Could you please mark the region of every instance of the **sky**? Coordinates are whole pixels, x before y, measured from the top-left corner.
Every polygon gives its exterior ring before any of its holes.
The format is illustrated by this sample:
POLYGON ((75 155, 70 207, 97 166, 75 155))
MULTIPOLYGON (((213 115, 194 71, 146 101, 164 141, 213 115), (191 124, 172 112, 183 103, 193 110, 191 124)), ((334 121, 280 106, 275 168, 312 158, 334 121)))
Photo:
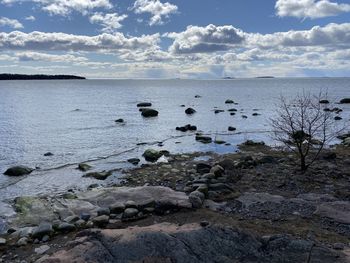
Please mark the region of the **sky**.
POLYGON ((85 76, 89 78, 196 78, 205 79, 229 77, 252 77, 263 76, 288 77, 350 77, 350 0, 0 0, 0 73, 45 74, 72 74, 85 76))

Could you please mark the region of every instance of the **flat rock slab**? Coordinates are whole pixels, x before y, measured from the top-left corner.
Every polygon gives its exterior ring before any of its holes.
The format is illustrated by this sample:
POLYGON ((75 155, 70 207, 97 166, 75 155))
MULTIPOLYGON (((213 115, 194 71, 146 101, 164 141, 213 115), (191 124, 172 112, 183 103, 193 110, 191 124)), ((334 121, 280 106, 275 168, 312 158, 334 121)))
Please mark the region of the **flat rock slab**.
POLYGON ((331 219, 339 223, 346 224, 350 224, 350 202, 346 201, 337 201, 333 202, 323 203, 318 206, 314 214, 331 219))
POLYGON ((240 197, 236 199, 243 204, 241 205, 246 208, 254 204, 270 202, 273 203, 280 203, 285 200, 285 198, 281 196, 277 195, 272 195, 268 193, 255 193, 247 192, 240 196, 240 197))
POLYGON ((50 256, 44 256, 36 262, 39 263, 92 262, 165 262, 181 262, 185 263, 214 262, 259 262, 263 263, 292 262, 322 262, 326 263, 347 262, 346 255, 334 251, 324 247, 320 247, 311 241, 305 240, 296 240, 280 235, 266 239, 257 238, 247 233, 227 227, 211 226, 203 228, 196 224, 187 224, 180 226, 167 223, 163 223, 145 227, 134 227, 116 230, 90 230, 80 233, 80 237, 67 248, 59 251, 50 256))

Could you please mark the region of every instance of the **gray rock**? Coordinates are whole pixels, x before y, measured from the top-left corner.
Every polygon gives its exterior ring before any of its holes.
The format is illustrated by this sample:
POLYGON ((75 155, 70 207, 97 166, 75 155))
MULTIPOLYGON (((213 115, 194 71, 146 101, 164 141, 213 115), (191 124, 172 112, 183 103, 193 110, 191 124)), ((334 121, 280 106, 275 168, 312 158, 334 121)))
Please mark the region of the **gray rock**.
POLYGON ((127 160, 128 162, 134 165, 138 165, 138 164, 140 161, 140 159, 138 158, 131 158, 127 160))
POLYGON ((63 221, 69 223, 74 223, 80 219, 77 215, 74 215, 66 217, 63 221))
POLYGON ((28 243, 28 238, 27 237, 23 237, 19 239, 16 243, 17 246, 26 246, 28 243))
POLYGON ((75 230, 76 230, 76 229, 75 225, 64 222, 65 223, 62 223, 58 226, 57 230, 60 232, 71 232, 75 230))
POLYGON ((211 168, 210 173, 214 174, 217 177, 219 177, 223 175, 225 171, 224 168, 219 165, 215 165, 215 166, 211 168))
POLYGON ((108 208, 100 208, 97 210, 97 214, 98 216, 105 215, 109 216, 110 214, 110 209, 108 208))
POLYGON ((99 227, 103 227, 108 224, 109 220, 109 216, 105 215, 100 215, 102 216, 98 216, 94 218, 93 218, 92 222, 95 223, 93 224, 99 227))
POLYGON ((41 241, 44 242, 48 242, 50 238, 48 235, 45 235, 42 239, 41 241))
POLYGON ((4 172, 4 175, 13 176, 20 176, 30 174, 30 173, 35 170, 26 166, 14 166, 8 169, 4 172))
POLYGON ((40 225, 33 230, 32 236, 33 238, 37 238, 41 239, 43 236, 47 235, 51 235, 53 232, 52 224, 48 223, 41 223, 40 225))
POLYGON ((163 154, 162 152, 154 150, 155 149, 148 149, 143 153, 143 157, 144 157, 146 161, 152 162, 156 162, 163 154))
POLYGON ((125 207, 128 208, 137 208, 137 205, 135 201, 129 200, 126 202, 125 203, 125 207))
POLYGON ((134 208, 129 208, 125 209, 125 210, 123 214, 123 218, 132 218, 134 217, 139 213, 138 209, 134 208))
POLYGON ((121 203, 116 203, 112 205, 109 208, 111 213, 115 214, 119 214, 123 212, 124 212, 125 208, 125 205, 121 203))
POLYGON ((5 238, 0 238, 0 246, 6 245, 7 241, 5 238))
POLYGON ((47 245, 43 245, 39 247, 34 249, 34 252, 37 254, 41 255, 48 251, 50 248, 51 247, 47 245))
POLYGON ((348 224, 350 224, 350 202, 348 201, 335 201, 333 202, 329 202, 320 204, 317 208, 314 214, 331 219, 339 223, 348 224))
POLYGON ((108 178, 112 173, 108 171, 105 171, 101 172, 93 172, 85 174, 84 177, 92 177, 98 180, 104 180, 108 178))
POLYGON ((193 208, 201 208, 205 199, 205 195, 202 192, 198 191, 193 191, 195 192, 191 192, 189 196, 189 199, 191 203, 193 208))
POLYGON ((206 163, 199 163, 196 165, 196 169, 197 173, 202 174, 206 174, 210 172, 211 167, 212 166, 206 163))

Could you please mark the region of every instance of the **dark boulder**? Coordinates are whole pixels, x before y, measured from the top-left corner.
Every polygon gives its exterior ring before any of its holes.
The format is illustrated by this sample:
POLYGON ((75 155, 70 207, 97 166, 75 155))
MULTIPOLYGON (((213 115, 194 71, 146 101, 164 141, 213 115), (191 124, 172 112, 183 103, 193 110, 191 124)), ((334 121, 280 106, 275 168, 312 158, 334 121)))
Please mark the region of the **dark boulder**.
POLYGON ((115 120, 116 123, 124 123, 124 119, 120 118, 120 119, 115 120))
POLYGON ((203 143, 210 143, 212 142, 212 138, 208 136, 200 135, 196 135, 195 139, 197 139, 195 140, 203 143))
POLYGON ((217 114, 225 111, 223 110, 215 110, 214 113, 217 114))
POLYGON ((104 172, 93 172, 85 174, 84 177, 92 177, 98 180, 104 180, 108 178, 112 173, 108 171, 108 172, 106 171, 102 171, 104 172))
POLYGON ((152 149, 148 149, 143 153, 143 157, 144 157, 146 161, 151 162, 156 162, 163 154, 162 152, 152 149))
POLYGON ((128 162, 134 165, 138 165, 138 164, 140 161, 140 159, 136 158, 131 158, 127 160, 128 162))
POLYGON ((44 154, 45 157, 49 157, 55 155, 51 152, 48 152, 44 154))
POLYGON ((141 102, 143 103, 139 103, 138 102, 137 107, 151 107, 152 105, 152 103, 146 102, 141 102))
POLYGON ((197 173, 201 174, 205 174, 209 173, 212 167, 212 166, 206 163, 199 163, 196 165, 196 169, 197 173))
POLYGON ((228 129, 228 131, 236 131, 236 128, 231 126, 229 126, 228 129))
POLYGON ((346 104, 350 103, 350 98, 345 98, 341 100, 340 103, 342 104, 346 104))
POLYGON ((197 113, 195 112, 197 111, 192 108, 187 108, 185 111, 186 114, 191 115, 195 113, 197 113))
POLYGON ((10 176, 20 176, 24 175, 29 174, 33 171, 35 170, 26 166, 13 166, 5 171, 4 174, 10 176))
POLYGON ((84 163, 80 163, 78 166, 78 169, 84 172, 87 171, 92 168, 90 165, 84 163))
POLYGON ((151 117, 155 117, 159 115, 157 114, 159 114, 157 110, 146 108, 148 109, 144 108, 146 109, 143 109, 141 113, 143 117, 147 117, 145 118, 151 117))
POLYGON ((334 120, 342 120, 342 117, 338 116, 336 116, 335 115, 334 120))
POLYGON ((176 130, 184 132, 191 131, 196 131, 197 129, 197 127, 193 125, 189 124, 187 124, 187 125, 179 127, 176 127, 176 130))
POLYGON ((232 104, 235 102, 233 100, 229 99, 228 98, 225 102, 225 104, 232 104))
POLYGON ((330 103, 329 100, 323 99, 325 100, 320 100, 319 103, 322 104, 329 104, 330 103))

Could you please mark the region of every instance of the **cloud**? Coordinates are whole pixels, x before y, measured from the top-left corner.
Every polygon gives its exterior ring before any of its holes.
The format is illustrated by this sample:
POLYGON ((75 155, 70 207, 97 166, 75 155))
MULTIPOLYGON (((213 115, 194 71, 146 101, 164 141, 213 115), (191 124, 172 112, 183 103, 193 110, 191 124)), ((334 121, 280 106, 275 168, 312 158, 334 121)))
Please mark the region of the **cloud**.
POLYGON ((41 6, 42 10, 46 11, 53 15, 58 15, 65 16, 72 12, 72 11, 76 11, 81 13, 86 14, 91 11, 98 8, 110 9, 113 7, 109 0, 2 0, 1 3, 10 5, 15 3, 22 2, 32 2, 37 4, 41 6))
POLYGON ((339 4, 335 2, 331 2, 328 0, 277 0, 275 7, 277 15, 281 17, 286 17, 288 16, 300 18, 309 18, 313 19, 332 16, 335 16, 344 12, 350 12, 350 4, 339 4))
POLYGON ((23 26, 19 21, 15 19, 11 19, 6 17, 0 17, 0 27, 3 26, 7 26, 12 28, 17 29, 23 28, 23 26))
POLYGON ((34 21, 37 19, 33 16, 28 16, 24 18, 26 19, 24 20, 30 21, 34 21))
POLYGON ((112 52, 126 50, 144 50, 158 46, 159 38, 159 34, 149 35, 144 35, 140 37, 126 37, 121 33, 110 34, 104 33, 99 35, 93 36, 76 35, 63 33, 48 33, 35 31, 30 33, 26 33, 18 31, 14 31, 9 33, 0 32, 0 50, 16 50, 39 51, 74 51, 97 52, 101 51, 108 52, 112 52))
POLYGON ((168 18, 170 14, 172 14, 177 13, 178 7, 175 5, 168 3, 170 2, 163 3, 158 0, 136 0, 132 9, 133 9, 136 14, 149 13, 152 15, 151 20, 150 18, 149 25, 151 26, 156 25, 160 25, 164 24, 163 17, 168 18))
POLYGON ((216 26, 211 24, 205 27, 192 26, 188 26, 186 30, 180 33, 168 33, 164 35, 175 40, 169 49, 172 53, 178 54, 201 53, 210 53, 218 51, 223 51, 228 50, 238 44, 241 44, 244 40, 244 32, 232 26, 216 26))
POLYGON ((101 13, 94 13, 91 17, 90 15, 89 21, 93 24, 98 24, 102 26, 102 31, 105 32, 109 33, 113 32, 117 29, 121 28, 123 26, 119 23, 128 17, 127 15, 119 15, 116 13, 103 14, 101 13))
POLYGON ((18 52, 14 54, 19 60, 20 61, 35 61, 54 62, 75 63, 85 62, 89 59, 80 56, 80 57, 69 54, 59 55, 54 54, 50 54, 34 52, 18 52))

